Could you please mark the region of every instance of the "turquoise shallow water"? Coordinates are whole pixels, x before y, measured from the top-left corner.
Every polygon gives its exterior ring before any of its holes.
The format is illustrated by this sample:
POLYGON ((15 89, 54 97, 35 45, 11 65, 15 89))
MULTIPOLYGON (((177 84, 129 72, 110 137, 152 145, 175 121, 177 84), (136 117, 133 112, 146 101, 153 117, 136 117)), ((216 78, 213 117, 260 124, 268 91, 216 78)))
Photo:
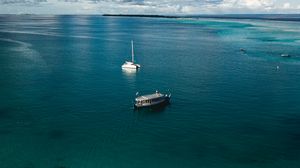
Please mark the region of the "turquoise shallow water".
POLYGON ((79 168, 112 167, 164 167, 257 168, 298 168, 300 164, 300 72, 300 39, 299 22, 265 21, 261 20, 173 19, 131 18, 90 16, 13 16, 1 15, 0 21, 0 168, 79 168), (134 112, 131 105, 136 92, 147 93, 157 90, 164 91, 170 89, 172 93, 172 104, 160 110, 134 112), (136 60, 143 67, 136 73, 123 72, 120 67, 125 59, 130 59, 130 39, 135 41, 136 60), (288 53, 293 56, 287 59, 279 57, 283 53, 288 53), (240 48, 246 49, 247 53, 241 53, 240 48))

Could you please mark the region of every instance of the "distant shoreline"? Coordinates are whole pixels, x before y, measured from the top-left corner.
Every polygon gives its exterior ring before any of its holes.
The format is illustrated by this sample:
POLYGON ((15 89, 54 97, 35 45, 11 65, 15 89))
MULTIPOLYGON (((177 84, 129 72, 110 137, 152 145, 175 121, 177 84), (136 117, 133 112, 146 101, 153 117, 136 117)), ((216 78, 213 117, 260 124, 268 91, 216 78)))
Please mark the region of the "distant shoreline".
POLYGON ((43 14, 29 14, 23 13, 25 14, 0 14, 0 17, 7 16, 50 16, 93 16, 114 17, 130 17, 151 18, 159 18, 180 19, 228 19, 245 20, 249 19, 256 20, 261 20, 282 21, 289 21, 300 22, 300 14, 218 14, 212 14, 192 15, 170 15, 140 14, 81 14, 63 14, 59 15, 43 14))
POLYGON ((221 19, 247 19, 264 20, 283 21, 300 21, 300 14, 234 14, 214 15, 188 15, 184 16, 164 15, 158 15, 130 14, 104 14, 101 16, 110 17, 135 17, 154 18, 166 18, 185 19, 198 19, 202 18, 221 19))

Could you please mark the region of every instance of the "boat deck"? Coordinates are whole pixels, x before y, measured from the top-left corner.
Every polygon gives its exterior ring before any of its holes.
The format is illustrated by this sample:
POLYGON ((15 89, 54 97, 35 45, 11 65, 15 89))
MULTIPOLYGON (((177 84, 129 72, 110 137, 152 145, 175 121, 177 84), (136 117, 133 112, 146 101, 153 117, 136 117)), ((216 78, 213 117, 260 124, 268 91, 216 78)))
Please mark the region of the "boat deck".
POLYGON ((158 98, 163 97, 164 97, 164 94, 159 93, 155 93, 153 94, 145 95, 137 97, 136 100, 137 101, 149 100, 158 98))

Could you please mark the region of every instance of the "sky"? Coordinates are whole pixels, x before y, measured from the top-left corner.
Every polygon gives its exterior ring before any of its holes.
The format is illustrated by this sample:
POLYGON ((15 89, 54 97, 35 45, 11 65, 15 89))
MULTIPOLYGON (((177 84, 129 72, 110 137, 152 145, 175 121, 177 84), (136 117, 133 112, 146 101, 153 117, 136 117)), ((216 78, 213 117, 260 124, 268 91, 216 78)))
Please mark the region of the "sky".
POLYGON ((275 14, 282 13, 280 14, 300 13, 300 0, 0 0, 0 14, 106 14, 154 14, 177 15, 204 14, 253 14, 257 13, 264 14, 275 14))

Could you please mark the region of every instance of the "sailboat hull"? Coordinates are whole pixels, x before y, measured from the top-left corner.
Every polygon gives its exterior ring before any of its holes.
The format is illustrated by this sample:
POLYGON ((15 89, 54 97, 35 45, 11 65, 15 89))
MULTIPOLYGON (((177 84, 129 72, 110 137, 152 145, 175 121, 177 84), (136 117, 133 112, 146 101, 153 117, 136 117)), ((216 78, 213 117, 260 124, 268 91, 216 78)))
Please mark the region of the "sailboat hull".
POLYGON ((140 65, 131 63, 131 64, 126 63, 122 65, 122 69, 136 69, 140 68, 140 65))

